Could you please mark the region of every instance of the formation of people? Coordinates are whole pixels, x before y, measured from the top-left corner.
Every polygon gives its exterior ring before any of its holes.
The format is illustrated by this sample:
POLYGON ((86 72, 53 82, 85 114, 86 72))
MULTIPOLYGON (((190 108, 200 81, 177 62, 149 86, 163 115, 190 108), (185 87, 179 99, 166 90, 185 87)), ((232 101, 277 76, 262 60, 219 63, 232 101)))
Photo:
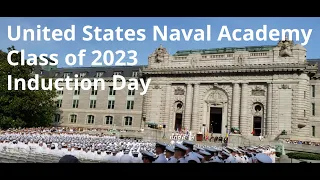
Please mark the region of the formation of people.
POLYGON ((75 132, 66 132, 58 130, 28 129, 16 130, 2 131, 0 135, 0 152, 20 154, 36 154, 45 156, 50 155, 58 157, 62 157, 66 155, 71 155, 81 160, 89 160, 104 163, 275 163, 275 151, 274 147, 269 146, 261 147, 220 147, 204 146, 196 144, 192 141, 180 141, 167 144, 160 142, 147 141, 130 139, 120 139, 114 136, 106 135, 95 135, 83 134, 75 132))

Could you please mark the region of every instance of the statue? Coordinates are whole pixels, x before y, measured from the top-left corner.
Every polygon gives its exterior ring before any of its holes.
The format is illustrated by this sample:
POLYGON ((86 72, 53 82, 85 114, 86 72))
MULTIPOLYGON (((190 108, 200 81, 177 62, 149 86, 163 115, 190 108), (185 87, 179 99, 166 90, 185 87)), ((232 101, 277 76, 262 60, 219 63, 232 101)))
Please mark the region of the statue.
POLYGON ((284 41, 279 41, 278 46, 279 48, 280 46, 280 50, 279 55, 282 57, 288 57, 292 56, 292 48, 294 44, 293 45, 293 41, 288 40, 287 36, 284 41))
POLYGON ((161 46, 163 45, 160 45, 160 47, 156 49, 155 54, 155 62, 159 63, 162 62, 163 62, 165 54, 167 54, 167 50, 166 49, 161 46))
POLYGON ((238 57, 238 63, 241 64, 243 63, 243 60, 244 58, 242 54, 241 53, 238 57))

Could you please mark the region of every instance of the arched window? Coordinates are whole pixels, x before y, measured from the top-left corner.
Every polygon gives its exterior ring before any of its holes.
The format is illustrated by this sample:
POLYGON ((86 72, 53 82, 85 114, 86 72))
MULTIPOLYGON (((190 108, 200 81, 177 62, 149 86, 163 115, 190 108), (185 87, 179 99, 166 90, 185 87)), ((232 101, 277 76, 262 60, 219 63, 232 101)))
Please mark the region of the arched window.
POLYGON ((113 123, 113 117, 111 116, 105 116, 105 124, 108 125, 112 125, 113 123))
POLYGON ((88 115, 87 118, 87 123, 90 124, 94 124, 94 116, 92 115, 88 115))
POLYGON ((60 114, 55 114, 54 121, 55 122, 60 122, 60 114))
POLYGON ((72 123, 76 123, 77 121, 77 115, 75 114, 71 114, 70 117, 70 122, 72 123))
POLYGON ((132 120, 133 118, 128 116, 124 118, 124 122, 125 120, 124 125, 127 126, 132 126, 132 120))

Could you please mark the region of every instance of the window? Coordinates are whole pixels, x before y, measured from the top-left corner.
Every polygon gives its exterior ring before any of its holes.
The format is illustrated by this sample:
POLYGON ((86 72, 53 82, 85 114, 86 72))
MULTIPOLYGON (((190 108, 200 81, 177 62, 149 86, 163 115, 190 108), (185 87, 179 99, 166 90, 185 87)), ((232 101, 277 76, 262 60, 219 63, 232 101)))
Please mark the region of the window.
POLYGON ((125 120, 124 125, 127 126, 132 126, 132 117, 127 117, 129 116, 125 117, 125 120))
POLYGON ((304 117, 306 117, 306 110, 304 110, 304 117))
POLYGON ((97 78, 103 77, 101 76, 105 73, 103 72, 97 72, 96 75, 97 78))
POLYGON ((58 90, 57 93, 59 95, 63 95, 63 90, 58 90))
POLYGON ((56 74, 55 72, 55 77, 59 76, 59 75, 58 71, 56 74))
POLYGON ((73 100, 73 104, 72 107, 74 108, 78 108, 79 104, 79 100, 73 100))
POLYGON ((108 109, 114 109, 114 107, 115 101, 113 100, 109 100, 108 103, 108 109))
POLYGON ((133 109, 134 105, 134 101, 127 101, 127 109, 133 109))
POLYGON ((59 109, 62 105, 62 99, 59 99, 57 102, 57 106, 59 109))
POLYGON ((77 121, 77 115, 73 114, 71 115, 70 116, 70 122, 72 123, 76 123, 77 121))
POLYGON ((91 89, 91 95, 97 95, 97 89, 96 91, 94 86, 92 86, 91 89))
POLYGON ((123 73, 120 71, 116 71, 115 70, 114 75, 121 75, 123 73))
POLYGON ((96 108, 96 100, 90 100, 90 108, 96 108))
POLYGON ((306 99, 306 91, 304 91, 304 99, 306 99))
POLYGON ((71 73, 64 73, 64 77, 63 75, 64 78, 70 77, 71 73))
POLYGON ((114 89, 113 91, 113 86, 109 86, 109 95, 113 95, 112 96, 116 95, 116 91, 114 89))
POLYGON ((43 74, 43 70, 41 70, 40 72, 41 76, 43 74))
POLYGON ((108 125, 112 125, 113 121, 113 117, 111 116, 106 116, 105 119, 106 121, 104 122, 108 125))
POLYGON ((80 95, 80 91, 81 87, 78 87, 78 89, 75 88, 74 91, 74 95, 80 95))
POLYGON ((312 85, 312 97, 315 97, 315 85, 312 85))
POLYGON ((315 137, 315 126, 312 126, 312 136, 315 137))
POLYGON ((88 115, 87 118, 87 123, 90 124, 94 124, 94 116, 92 115, 88 115))
POLYGON ((315 103, 312 103, 312 116, 315 116, 315 103))
POLYGON ((83 73, 80 73, 79 77, 82 78, 86 76, 86 72, 81 72, 83 73))
POLYGON ((130 96, 134 96, 135 94, 135 90, 128 90, 128 95, 130 96))
POLYGON ((138 76, 138 72, 137 71, 133 71, 132 73, 132 77, 137 77, 138 76))
POLYGON ((60 122, 60 114, 55 114, 54 121, 55 122, 60 122))

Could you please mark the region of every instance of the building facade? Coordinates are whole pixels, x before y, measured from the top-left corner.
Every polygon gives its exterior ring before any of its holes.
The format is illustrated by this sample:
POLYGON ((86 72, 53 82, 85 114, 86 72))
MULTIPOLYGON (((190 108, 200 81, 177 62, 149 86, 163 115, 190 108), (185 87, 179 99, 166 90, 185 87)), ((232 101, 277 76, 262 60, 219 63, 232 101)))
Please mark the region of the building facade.
POLYGON ((93 91, 81 92, 78 96, 76 92, 61 92, 57 99, 61 112, 56 119, 61 125, 83 127, 94 127, 101 128, 116 127, 120 129, 139 129, 149 123, 154 123, 166 126, 166 131, 173 131, 181 129, 188 129, 195 133, 206 131, 223 135, 230 130, 234 130, 244 136, 262 135, 271 137, 275 137, 284 132, 291 136, 310 137, 320 137, 320 89, 319 72, 317 64, 320 60, 313 60, 307 61, 305 48, 288 40, 284 40, 273 46, 264 46, 177 51, 174 55, 170 55, 165 48, 161 46, 154 51, 149 57, 147 66, 104 68, 85 68, 59 69, 49 73, 55 77, 70 76, 74 74, 84 74, 79 77, 103 77, 108 84, 105 91, 93 91), (133 93, 127 90, 112 93, 112 75, 122 73, 126 78, 138 77, 151 78, 151 83, 147 92, 143 97, 137 92, 133 93))

